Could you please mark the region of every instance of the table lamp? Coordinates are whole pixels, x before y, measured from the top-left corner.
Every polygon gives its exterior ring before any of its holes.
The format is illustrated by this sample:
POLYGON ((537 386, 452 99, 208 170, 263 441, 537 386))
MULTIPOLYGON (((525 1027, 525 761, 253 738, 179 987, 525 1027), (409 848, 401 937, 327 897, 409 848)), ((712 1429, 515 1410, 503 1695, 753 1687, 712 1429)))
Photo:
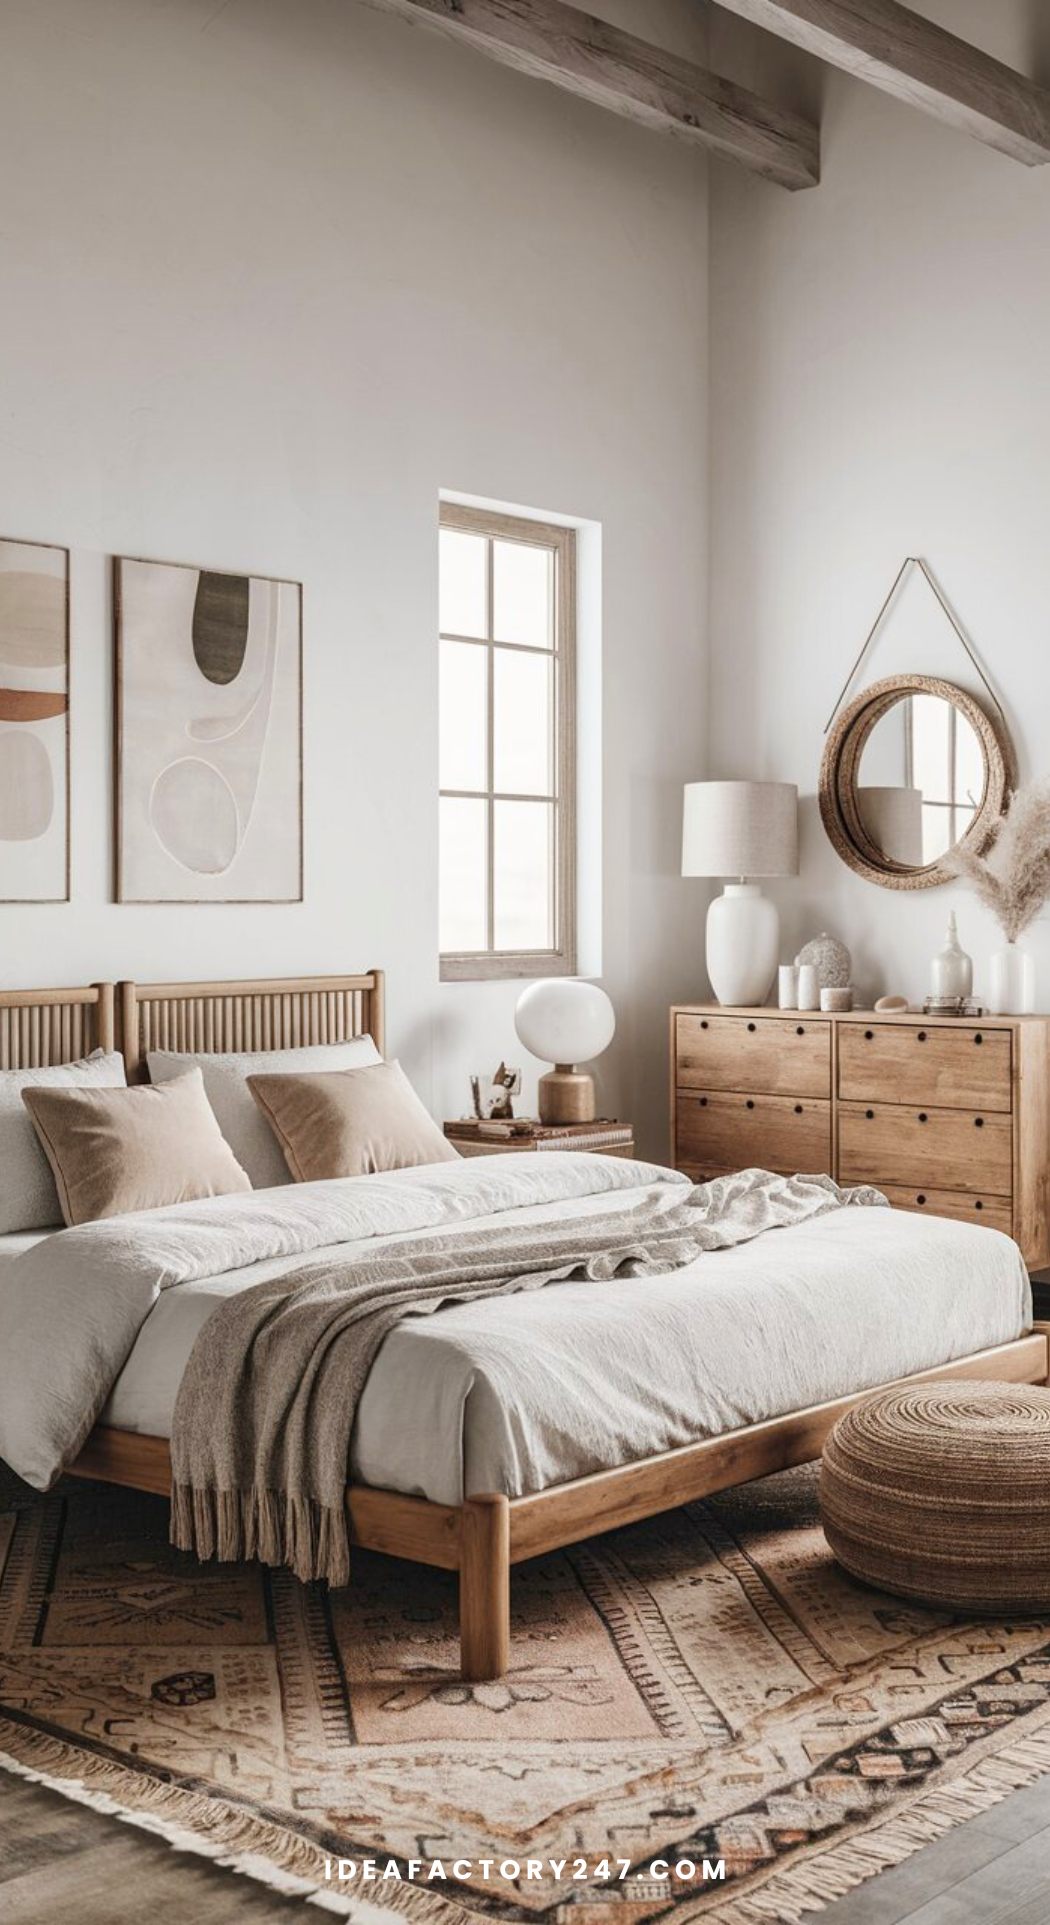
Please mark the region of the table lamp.
POLYGON ((707 972, 714 995, 721 1005, 760 1006, 765 1002, 773 982, 779 957, 779 919, 775 905, 763 896, 754 878, 797 875, 797 788, 793 784, 734 780, 687 783, 684 792, 682 875, 702 877, 736 877, 709 906, 706 930, 707 972))
POLYGON ((923 867, 923 791, 912 787, 859 785, 856 790, 857 811, 863 828, 876 850, 897 863, 912 867, 923 867))
POLYGON ((574 1124, 595 1120, 595 1093, 593 1077, 575 1066, 581 1062, 588 1062, 608 1048, 615 1030, 615 1013, 607 993, 595 984, 569 978, 540 980, 526 987, 516 1004, 515 1023, 518 1039, 531 1054, 554 1063, 554 1068, 539 1079, 538 1100, 540 1122, 547 1124, 574 1124))

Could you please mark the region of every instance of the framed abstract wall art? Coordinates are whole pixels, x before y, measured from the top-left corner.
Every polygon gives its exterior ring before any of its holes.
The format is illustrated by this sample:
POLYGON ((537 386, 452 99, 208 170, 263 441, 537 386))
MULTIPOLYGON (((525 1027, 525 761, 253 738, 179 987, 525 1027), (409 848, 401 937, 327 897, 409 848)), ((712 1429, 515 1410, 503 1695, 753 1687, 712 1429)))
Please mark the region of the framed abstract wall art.
POLYGON ((298 583, 122 557, 115 562, 117 713, 117 900, 123 902, 294 902, 302 900, 301 588, 298 583))
POLYGON ((7 902, 67 901, 69 897, 69 555, 65 548, 0 539, 0 900, 7 902))

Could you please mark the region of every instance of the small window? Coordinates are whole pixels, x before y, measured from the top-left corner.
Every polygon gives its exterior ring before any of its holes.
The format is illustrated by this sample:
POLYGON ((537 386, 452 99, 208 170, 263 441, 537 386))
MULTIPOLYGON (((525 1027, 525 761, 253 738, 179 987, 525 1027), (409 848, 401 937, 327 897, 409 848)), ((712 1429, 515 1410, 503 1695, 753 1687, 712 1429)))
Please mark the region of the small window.
POLYGON ((443 980, 573 973, 575 966, 574 802, 575 788, 574 678, 575 533, 570 529, 442 502, 439 571, 440 683, 440 944, 443 980))

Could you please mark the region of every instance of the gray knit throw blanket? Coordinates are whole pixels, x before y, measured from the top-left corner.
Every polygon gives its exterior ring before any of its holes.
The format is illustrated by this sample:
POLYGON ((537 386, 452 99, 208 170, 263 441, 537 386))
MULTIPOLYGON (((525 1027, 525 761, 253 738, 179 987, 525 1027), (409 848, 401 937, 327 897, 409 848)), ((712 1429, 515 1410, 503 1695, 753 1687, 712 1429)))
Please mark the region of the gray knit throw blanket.
POLYGON ((751 1169, 684 1192, 660 1193, 628 1209, 537 1224, 502 1223, 407 1238, 302 1265, 226 1299, 210 1316, 194 1344, 180 1387, 173 1419, 171 1541, 203 1558, 252 1559, 289 1567, 303 1580, 323 1578, 336 1587, 349 1581, 349 1548, 344 1500, 354 1415, 370 1369, 385 1335, 405 1316, 431 1314, 443 1305, 537 1289, 559 1281, 667 1274, 702 1255, 849 1204, 884 1202, 875 1190, 843 1190, 827 1177, 781 1177, 751 1169))

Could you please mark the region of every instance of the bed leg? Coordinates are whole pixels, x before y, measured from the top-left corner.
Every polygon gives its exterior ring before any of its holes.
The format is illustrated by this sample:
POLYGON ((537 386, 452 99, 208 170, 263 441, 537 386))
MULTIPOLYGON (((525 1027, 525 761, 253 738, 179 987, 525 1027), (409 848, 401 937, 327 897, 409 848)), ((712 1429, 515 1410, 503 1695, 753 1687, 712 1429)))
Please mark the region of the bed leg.
POLYGON ((460 1623, 461 1671, 464 1681, 479 1682, 500 1678, 508 1668, 510 1629, 510 1505, 506 1495, 488 1494, 467 1499, 462 1506, 460 1546, 460 1623))

